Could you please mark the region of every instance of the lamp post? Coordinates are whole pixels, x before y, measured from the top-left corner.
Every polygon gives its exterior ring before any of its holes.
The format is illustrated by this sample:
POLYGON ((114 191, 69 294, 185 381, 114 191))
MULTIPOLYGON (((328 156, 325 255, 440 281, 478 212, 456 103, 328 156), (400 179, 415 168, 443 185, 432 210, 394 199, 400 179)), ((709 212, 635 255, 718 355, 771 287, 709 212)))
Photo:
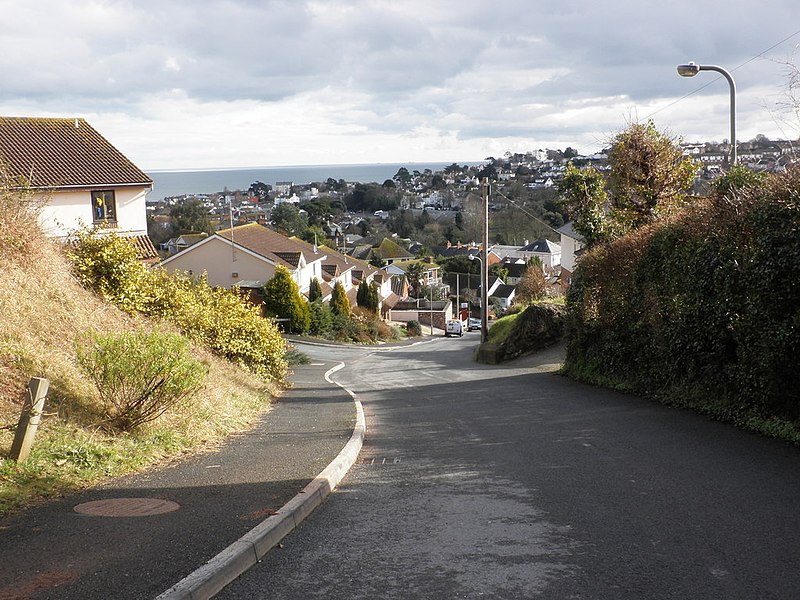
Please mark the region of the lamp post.
POLYGON ((486 281, 489 277, 484 277, 485 273, 484 268, 484 262, 480 256, 469 254, 468 257, 470 261, 478 260, 480 264, 481 276, 481 292, 480 296, 481 318, 481 343, 485 343, 488 339, 488 301, 486 295, 486 281))
POLYGON ((731 154, 731 164, 736 164, 737 160, 736 135, 736 92, 735 83, 730 73, 723 68, 715 65, 698 65, 693 62, 677 65, 677 71, 680 76, 687 77, 693 77, 700 71, 714 71, 723 75, 728 80, 730 91, 730 132, 731 154))

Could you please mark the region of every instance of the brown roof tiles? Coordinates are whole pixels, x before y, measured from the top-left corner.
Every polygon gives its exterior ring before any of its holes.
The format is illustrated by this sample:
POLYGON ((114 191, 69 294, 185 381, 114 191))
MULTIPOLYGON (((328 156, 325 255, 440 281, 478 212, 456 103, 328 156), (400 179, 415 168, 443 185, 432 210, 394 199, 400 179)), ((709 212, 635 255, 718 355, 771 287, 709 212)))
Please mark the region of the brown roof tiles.
POLYGON ((32 187, 49 189, 68 188, 138 186, 151 186, 153 181, 83 119, 8 117, 0 117, 0 166, 5 169, 12 183, 21 182, 32 187))

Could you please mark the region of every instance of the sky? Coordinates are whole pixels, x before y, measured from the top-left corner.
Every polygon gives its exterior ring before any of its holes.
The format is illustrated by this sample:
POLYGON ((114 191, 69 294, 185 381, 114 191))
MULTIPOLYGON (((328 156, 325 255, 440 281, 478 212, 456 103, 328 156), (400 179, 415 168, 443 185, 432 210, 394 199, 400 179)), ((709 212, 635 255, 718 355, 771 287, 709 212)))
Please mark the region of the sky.
POLYGON ((762 133, 771 139, 800 138, 800 118, 784 111, 792 66, 800 64, 800 11, 795 0, 660 1, 532 0, 330 0, 0 0, 0 116, 83 117, 143 170, 238 168, 263 166, 480 161, 513 152, 572 147, 587 155, 600 150, 631 123, 652 119, 658 129, 685 141, 720 141, 729 139, 729 85, 719 74, 705 71, 690 79, 677 76, 676 65, 690 61, 725 67, 736 79, 737 139, 745 142, 762 133))

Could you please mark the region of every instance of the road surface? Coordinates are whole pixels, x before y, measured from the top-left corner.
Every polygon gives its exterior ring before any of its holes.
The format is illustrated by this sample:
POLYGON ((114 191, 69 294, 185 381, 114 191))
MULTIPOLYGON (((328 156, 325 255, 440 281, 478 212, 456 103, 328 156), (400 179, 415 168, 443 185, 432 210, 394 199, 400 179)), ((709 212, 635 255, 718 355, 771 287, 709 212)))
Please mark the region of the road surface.
POLYGON ((343 360, 347 366, 334 376, 362 401, 367 419, 367 439, 359 461, 328 501, 263 561, 216 596, 222 599, 380 599, 529 598, 576 599, 792 599, 800 597, 800 450, 785 444, 753 435, 685 411, 670 409, 638 398, 576 383, 555 373, 561 355, 558 348, 502 366, 480 365, 471 360, 479 335, 473 332, 461 338, 438 338, 423 344, 389 350, 301 348, 314 356, 343 360))

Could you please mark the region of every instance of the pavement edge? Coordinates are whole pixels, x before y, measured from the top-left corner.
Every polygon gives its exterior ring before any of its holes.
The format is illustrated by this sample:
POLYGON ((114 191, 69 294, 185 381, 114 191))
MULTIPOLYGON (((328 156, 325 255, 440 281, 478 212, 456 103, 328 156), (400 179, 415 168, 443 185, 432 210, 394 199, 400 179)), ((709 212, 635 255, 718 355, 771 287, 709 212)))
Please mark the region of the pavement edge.
POLYGON ((157 597, 156 600, 207 600, 213 596, 254 565, 317 508, 341 481, 355 462, 360 452, 366 432, 366 424, 362 405, 353 392, 344 386, 329 379, 332 374, 344 367, 343 362, 325 372, 325 380, 342 388, 353 398, 356 410, 356 421, 352 435, 336 458, 299 493, 273 515, 269 517, 196 570, 157 597))

